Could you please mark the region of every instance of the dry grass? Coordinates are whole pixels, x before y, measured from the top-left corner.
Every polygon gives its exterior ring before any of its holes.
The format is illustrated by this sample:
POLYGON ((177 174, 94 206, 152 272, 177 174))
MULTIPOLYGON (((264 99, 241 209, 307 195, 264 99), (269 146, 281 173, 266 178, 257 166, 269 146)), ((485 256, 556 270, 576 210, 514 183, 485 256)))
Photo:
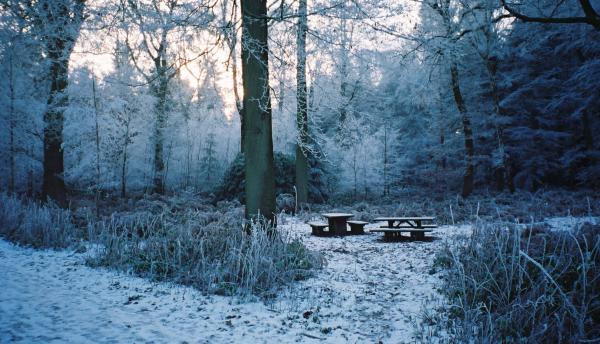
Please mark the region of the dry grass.
POLYGON ((522 191, 513 194, 507 193, 496 194, 483 192, 464 199, 458 195, 444 194, 437 194, 415 189, 407 189, 394 198, 383 197, 367 202, 360 202, 349 205, 332 204, 315 206, 310 212, 299 215, 308 219, 314 217, 325 210, 349 212, 355 214, 355 219, 370 221, 379 216, 418 216, 431 215, 436 217, 438 223, 445 224, 473 223, 479 220, 484 220, 488 222, 496 222, 501 221, 507 224, 518 222, 525 223, 542 220, 547 217, 565 216, 569 215, 578 216, 583 216, 600 213, 600 196, 596 193, 588 191, 542 190, 533 193, 522 191))
POLYGON ((309 277, 314 269, 322 266, 322 258, 317 254, 306 249, 301 240, 275 230, 267 230, 267 226, 257 223, 251 224, 251 231, 244 231, 242 207, 226 203, 217 208, 191 200, 191 196, 149 198, 141 199, 129 209, 124 209, 96 222, 89 207, 82 207, 75 210, 75 216, 68 210, 61 209, 51 204, 41 204, 0 193, 0 236, 17 243, 38 248, 64 248, 85 240, 99 248, 89 257, 89 265, 113 267, 157 280, 164 280, 193 286, 201 290, 216 294, 273 296, 278 288, 291 282, 309 277))
POLYGON ((264 225, 254 223, 250 232, 245 231, 238 210, 233 210, 211 216, 197 211, 172 212, 167 211, 157 214, 140 213, 127 216, 114 216, 105 221, 98 222, 94 230, 95 241, 99 242, 102 248, 99 256, 89 260, 92 265, 111 266, 157 280, 166 280, 193 286, 206 292, 229 295, 258 295, 264 297, 272 296, 278 288, 293 281, 307 278, 313 269, 322 266, 321 258, 313 252, 308 251, 300 240, 278 232, 269 232, 264 225))
POLYGON ((41 205, 35 202, 21 199, 14 196, 10 196, 4 193, 0 193, 0 234, 8 240, 37 248, 64 248, 73 243, 81 237, 81 232, 73 225, 70 211, 62 209, 53 204, 41 205))
POLYGON ((507 227, 494 224, 479 224, 476 228, 472 237, 455 240, 437 258, 437 263, 446 269, 444 273, 445 284, 441 289, 449 301, 444 319, 440 314, 430 316, 430 323, 440 327, 437 332, 448 332, 450 342, 471 342, 482 343, 505 342, 542 342, 549 343, 594 342, 600 338, 600 227, 586 224, 572 230, 554 231, 542 226, 524 229, 520 226, 507 227))

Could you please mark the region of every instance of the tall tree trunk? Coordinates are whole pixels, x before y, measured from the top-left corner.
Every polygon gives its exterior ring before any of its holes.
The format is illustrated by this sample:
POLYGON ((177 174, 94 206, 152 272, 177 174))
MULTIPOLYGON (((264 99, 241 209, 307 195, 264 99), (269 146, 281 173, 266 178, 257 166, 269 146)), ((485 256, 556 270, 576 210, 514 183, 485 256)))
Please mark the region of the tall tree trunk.
MULTIPOLYGON (((230 58, 232 69, 232 82, 235 104, 240 120, 240 152, 244 154, 245 137, 244 114, 243 103, 240 96, 238 88, 238 69, 236 56, 237 50, 237 44, 238 42, 236 26, 237 20, 237 2, 233 1, 232 16, 228 22, 225 38, 230 50, 230 58)), ((223 14, 227 13, 227 11, 223 10, 223 14)))
POLYGON ((347 118, 349 102, 348 87, 348 67, 349 61, 348 42, 350 39, 348 36, 346 24, 346 20, 342 20, 341 25, 341 29, 342 40, 340 50, 340 57, 339 62, 341 82, 340 85, 340 105, 338 110, 339 114, 338 133, 343 135, 343 129, 347 118))
POLYGON ((190 186, 191 172, 191 168, 192 150, 193 146, 190 131, 189 121, 186 119, 185 124, 186 122, 186 139, 185 148, 186 152, 185 157, 185 168, 184 175, 183 188, 186 189, 190 186))
MULTIPOLYGON (((240 152, 243 153, 244 151, 244 139, 245 135, 244 118, 244 110, 242 100, 241 102, 238 87, 238 71, 236 58, 234 57, 232 60, 232 69, 233 89, 236 108, 240 119, 241 130, 240 135, 240 152)), ((233 35, 231 48, 233 51, 232 55, 235 55, 237 40, 235 31, 231 34, 233 35)))
POLYGON ((243 106, 239 108, 238 112, 240 119, 240 131, 241 129, 240 136, 240 153, 244 153, 245 142, 246 132, 245 123, 246 123, 244 114, 245 112, 243 106))
POLYGON ((100 210, 100 180, 101 176, 100 163, 100 135, 99 131, 98 110, 98 106, 96 92, 96 85, 95 76, 92 70, 92 81, 93 101, 95 117, 95 137, 96 159, 96 180, 95 195, 96 219, 100 218, 99 217, 100 210))
POLYGON ((266 0, 241 0, 242 12, 242 64, 244 124, 245 183, 246 199, 245 214, 247 218, 256 218, 260 216, 272 221, 274 220, 275 206, 275 192, 272 129, 272 121, 269 86, 268 55, 268 29, 266 0))
POLYGON ((155 117, 156 115, 154 130, 154 153, 153 192, 159 194, 164 194, 165 190, 165 172, 164 149, 164 132, 167 121, 167 102, 169 77, 167 74, 167 64, 164 58, 165 48, 159 50, 159 54, 155 61, 156 75, 157 73, 156 83, 154 86, 154 95, 157 99, 155 107, 155 117))
POLYGON ((33 170, 31 166, 31 164, 28 168, 27 179, 27 196, 31 198, 33 198, 35 193, 34 188, 34 183, 33 170))
MULTIPOLYGON (((278 113, 282 114, 284 110, 285 102, 285 76, 282 75, 280 79, 278 81, 278 85, 279 87, 277 99, 278 103, 278 113)), ((282 68, 286 68, 283 66, 279 67, 282 68)))
POLYGON ((389 194, 388 172, 388 127, 385 123, 384 126, 384 150, 383 155, 384 153, 383 160, 383 178, 384 176, 383 185, 383 196, 388 196, 389 194))
POLYGON ((474 150, 474 144, 471 123, 463 97, 460 89, 460 85, 458 67, 456 63, 452 63, 451 68, 451 83, 455 102, 462 118, 463 130, 464 134, 466 166, 463 181, 463 185, 462 196, 466 198, 472 193, 474 180, 474 168, 473 164, 474 150))
POLYGON ((308 202, 309 166, 308 159, 309 149, 308 144, 309 136, 308 129, 307 93, 306 70, 306 46, 307 24, 307 0, 299 0, 297 38, 297 68, 296 72, 297 90, 297 124, 298 134, 296 150, 295 177, 298 204, 303 204, 308 202))
POLYGON ((488 74, 490 85, 490 91, 492 96, 495 118, 493 119, 500 160, 495 167, 494 173, 496 181, 496 187, 499 191, 503 191, 505 187, 505 182, 507 177, 506 172, 506 159, 503 134, 503 129, 499 122, 499 117, 501 116, 500 101, 498 90, 496 73, 497 69, 497 58, 489 56, 486 59, 486 69, 488 74))
POLYGON ((126 124, 125 139, 123 149, 123 153, 121 169, 121 197, 124 198, 126 197, 126 183, 127 165, 128 153, 127 151, 129 142, 130 120, 129 113, 126 124))
POLYGON ((44 37, 47 57, 50 62, 49 74, 51 82, 46 111, 44 115, 44 145, 42 199, 51 198, 61 206, 67 206, 67 192, 64 180, 64 157, 62 148, 64 120, 64 108, 69 104, 67 95, 69 59, 84 19, 85 0, 62 0, 54 2, 48 2, 43 5, 45 14, 41 19, 45 28, 44 37))
POLYGON ((61 206, 66 206, 67 201, 66 188, 63 177, 64 171, 64 157, 62 148, 63 138, 64 116, 63 109, 68 103, 66 91, 68 84, 68 57, 63 56, 64 42, 60 39, 55 39, 49 52, 48 56, 51 62, 50 70, 51 86, 47 110, 44 115, 45 128, 44 129, 44 155, 43 166, 44 170, 42 192, 43 199, 51 198, 61 206))
MULTIPOLYGON (((440 140, 440 145, 442 150, 444 149, 445 141, 445 134, 443 128, 440 128, 440 132, 439 136, 440 140)), ((444 169, 445 171, 447 163, 446 156, 447 155, 442 155, 440 162, 440 165, 443 171, 444 169)))
POLYGON ((352 150, 353 154, 352 160, 353 178, 353 201, 357 201, 358 184, 358 180, 357 175, 358 171, 357 160, 357 151, 358 147, 354 146, 352 150))
MULTIPOLYGON (((164 127, 166 122, 164 110, 164 106, 158 104, 157 108, 156 119, 154 130, 154 155, 153 188, 153 193, 164 194, 164 174, 165 166, 163 154, 164 146, 164 127)), ((160 99, 158 103, 162 103, 160 99)))
POLYGON ((9 91, 10 95, 9 114, 9 132, 10 166, 10 172, 8 188, 9 193, 13 193, 15 190, 16 159, 15 139, 14 139, 16 127, 14 109, 15 94, 14 93, 13 57, 14 47, 11 43, 9 54, 9 91))

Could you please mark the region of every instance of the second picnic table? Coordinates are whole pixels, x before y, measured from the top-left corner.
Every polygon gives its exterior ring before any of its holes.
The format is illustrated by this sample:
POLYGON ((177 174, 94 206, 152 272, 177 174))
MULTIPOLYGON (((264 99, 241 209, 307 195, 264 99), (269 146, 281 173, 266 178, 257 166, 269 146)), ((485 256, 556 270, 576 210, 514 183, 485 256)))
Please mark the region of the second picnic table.
POLYGON ((347 223, 348 219, 354 216, 353 214, 345 213, 325 213, 321 215, 326 218, 327 217, 329 230, 332 235, 345 235, 347 231, 347 223))
POLYGON ((437 224, 430 223, 436 218, 432 217, 380 217, 375 219, 375 221, 387 222, 389 226, 385 226, 378 229, 372 229, 371 232, 384 232, 384 236, 388 239, 399 236, 401 232, 409 232, 412 238, 423 239, 425 232, 431 232, 433 228, 437 228, 437 224), (422 223, 427 221, 427 224, 422 223))

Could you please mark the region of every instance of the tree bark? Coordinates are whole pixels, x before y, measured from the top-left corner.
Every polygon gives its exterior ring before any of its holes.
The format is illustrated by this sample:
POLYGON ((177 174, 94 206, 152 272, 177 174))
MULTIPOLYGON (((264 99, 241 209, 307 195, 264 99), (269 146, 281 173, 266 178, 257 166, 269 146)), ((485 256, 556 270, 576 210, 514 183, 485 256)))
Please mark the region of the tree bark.
MULTIPOLYGON (((339 65, 339 71, 341 79, 340 88, 340 103, 338 111, 339 112, 338 131, 338 135, 343 135, 343 130, 348 114, 348 108, 350 104, 350 99, 348 87, 349 87, 348 82, 349 48, 349 42, 351 39, 348 35, 347 31, 346 20, 342 20, 340 29, 342 37, 341 38, 341 43, 339 52, 340 54, 338 65, 339 65)), ((341 136, 340 139, 344 139, 341 136)))
POLYGON ((126 185, 127 163, 128 155, 127 157, 128 152, 127 151, 129 142, 130 120, 129 113, 126 124, 125 139, 123 149, 123 153, 121 171, 121 197, 124 198, 126 197, 126 185))
MULTIPOLYGON (((238 19, 237 14, 237 2, 233 1, 232 16, 228 22, 226 28, 227 28, 225 38, 230 50, 230 58, 232 69, 232 82, 235 104, 240 120, 240 153, 244 153, 245 138, 244 115, 243 103, 239 94, 238 85, 238 71, 237 60, 235 56, 237 52, 236 48, 238 43, 236 25, 238 19)), ((226 14, 226 11, 222 12, 226 14)))
POLYGON ((307 0, 299 0, 297 38, 297 68, 296 72, 297 90, 297 123, 298 135, 296 151, 295 176, 297 199, 299 205, 308 203, 309 166, 308 159, 309 150, 308 143, 309 138, 308 127, 307 92, 306 71, 306 46, 307 24, 307 0))
MULTIPOLYGON (((234 57, 231 62, 232 64, 232 70, 233 90, 236 108, 240 119, 241 130, 240 135, 240 152, 243 153, 244 151, 244 139, 245 135, 244 126, 244 113, 243 104, 240 98, 238 87, 238 71, 236 58, 234 57)), ((233 51, 232 55, 235 56, 235 54, 237 43, 237 39, 235 31, 235 28, 232 28, 230 47, 233 51)))
POLYGON ((65 208, 67 204, 67 192, 64 180, 64 155, 62 151, 64 119, 64 108, 69 104, 67 95, 69 59, 84 19, 85 0, 63 0, 59 2, 44 4, 45 15, 42 19, 46 31, 43 35, 45 40, 47 57, 50 62, 49 74, 51 82, 49 95, 47 103, 47 109, 44 115, 44 145, 42 199, 50 198, 65 208))
POLYGON ((237 65, 235 61, 233 61, 232 72, 234 83, 234 95, 236 104, 236 108, 240 119, 240 152, 244 154, 245 136, 244 112, 243 103, 240 99, 239 93, 237 85, 237 65))
POLYGON ((496 187, 499 191, 503 191, 505 187, 505 182, 507 177, 506 170, 506 158, 504 148, 504 140, 503 127, 498 122, 501 114, 499 93, 498 90, 496 73, 498 60, 495 57, 487 56, 485 62, 490 84, 490 90, 492 97, 495 117, 494 120, 495 131, 500 157, 500 162, 495 168, 494 172, 496 181, 496 187))
MULTIPOLYGON (((154 62, 155 64, 156 80, 153 86, 153 91, 154 95, 157 99, 155 110, 154 143, 154 163, 153 192, 159 194, 164 194, 165 190, 165 172, 164 149, 164 132, 167 121, 167 104, 169 76, 167 72, 168 67, 164 56, 166 48, 160 48, 154 62)), ((163 47, 164 41, 160 46, 163 47)))
POLYGON ((387 124, 388 123, 384 124, 384 146, 383 167, 384 183, 383 192, 383 196, 388 196, 389 194, 388 172, 388 133, 387 135, 388 128, 387 124))
POLYGON ((466 105, 463 98, 460 87, 458 68, 457 63, 452 63, 451 68, 451 81, 453 93, 456 105, 462 118, 465 148, 465 157, 466 163, 463 184, 462 196, 466 198, 473 192, 474 174, 473 158, 474 156, 474 146, 472 128, 470 119, 468 115, 466 105))
POLYGON ((99 219, 100 205, 100 180, 101 176, 100 163, 100 134, 99 130, 98 109, 98 105, 96 93, 96 84, 95 77, 92 70, 92 81, 93 101, 95 117, 95 137, 96 159, 96 176, 95 197, 96 215, 96 219, 99 219))
POLYGON ((44 157, 43 164, 44 172, 43 176, 42 197, 52 199, 62 207, 66 206, 67 201, 66 188, 63 177, 64 171, 64 155, 62 150, 64 119, 63 108, 67 105, 68 101, 66 91, 68 84, 68 57, 63 56, 62 52, 65 44, 61 39, 54 39, 48 56, 51 61, 50 71, 51 85, 47 111, 44 115, 45 128, 44 129, 44 157))
POLYGON ((263 218, 272 222, 275 218, 275 192, 272 129, 272 120, 270 98, 268 62, 268 42, 267 11, 266 0, 241 0, 242 12, 242 64, 244 124, 245 183, 246 199, 245 216, 250 219, 263 218))
MULTIPOLYGON (((443 148, 445 144, 445 134, 443 128, 441 128, 440 131, 440 146, 443 148)), ((445 171, 447 163, 446 156, 447 155, 442 155, 440 162, 440 165, 443 171, 444 169, 445 171)))
POLYGON ((15 139, 14 140, 16 125, 15 121, 14 106, 15 99, 14 88, 13 61, 14 46, 11 44, 9 55, 9 91, 10 95, 9 114, 9 130, 10 168, 10 172, 8 188, 9 193, 13 193, 15 190, 16 158, 15 139))

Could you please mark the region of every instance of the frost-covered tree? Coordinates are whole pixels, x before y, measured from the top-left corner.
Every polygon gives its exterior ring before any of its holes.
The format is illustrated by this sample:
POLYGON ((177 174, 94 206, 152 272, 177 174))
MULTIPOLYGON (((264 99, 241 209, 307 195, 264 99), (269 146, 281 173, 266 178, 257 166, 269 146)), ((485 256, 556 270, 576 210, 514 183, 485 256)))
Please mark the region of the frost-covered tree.
POLYGON ((185 65, 203 55, 208 48, 193 49, 193 30, 206 27, 213 17, 209 12, 211 3, 170 0, 128 0, 122 2, 120 9, 123 13, 122 29, 126 35, 126 42, 129 48, 133 62, 137 69, 144 77, 155 99, 153 141, 154 150, 153 155, 153 191, 160 194, 165 192, 166 171, 165 132, 168 122, 168 114, 171 110, 171 82, 185 65))
POLYGON ((475 175, 474 164, 475 151, 471 115, 468 110, 461 83, 459 63, 463 54, 461 43, 461 39, 470 29, 465 27, 465 20, 466 14, 473 9, 463 3, 446 0, 430 0, 423 3, 423 9, 431 20, 437 21, 429 37, 424 39, 433 51, 443 60, 450 75, 450 86, 456 107, 461 117, 462 133, 464 137, 465 163, 462 192, 462 197, 468 197, 473 191, 475 175), (435 17, 429 13, 434 13, 438 16, 435 17))
POLYGON ((296 69, 296 85, 297 89, 296 93, 297 103, 297 127, 298 133, 296 153, 295 174, 297 201, 300 205, 308 201, 309 178, 309 161, 308 156, 310 153, 309 140, 307 87, 306 78, 306 39, 308 27, 307 8, 307 0, 300 0, 298 4, 298 16, 296 50, 297 48, 296 69))
POLYGON ((22 2, 2 1, 0 4, 3 10, 19 22, 20 31, 27 34, 31 40, 38 43, 32 46, 41 56, 37 57, 40 61, 44 58, 48 88, 47 105, 44 115, 43 144, 43 172, 42 197, 54 199, 58 204, 65 206, 67 199, 67 192, 64 181, 64 160, 63 143, 64 109, 68 104, 68 96, 66 92, 68 84, 69 63, 73 49, 85 17, 85 0, 44 0, 32 2, 22 2))
POLYGON ((48 67, 42 61, 43 47, 39 39, 31 30, 32 23, 24 19, 23 14, 15 13, 14 8, 0 2, 0 130, 0 154, 2 162, 0 168, 0 188, 9 192, 28 193, 32 195, 39 190, 38 177, 41 172, 43 128, 43 114, 46 108, 47 94, 46 90, 47 84, 44 80, 48 67))

